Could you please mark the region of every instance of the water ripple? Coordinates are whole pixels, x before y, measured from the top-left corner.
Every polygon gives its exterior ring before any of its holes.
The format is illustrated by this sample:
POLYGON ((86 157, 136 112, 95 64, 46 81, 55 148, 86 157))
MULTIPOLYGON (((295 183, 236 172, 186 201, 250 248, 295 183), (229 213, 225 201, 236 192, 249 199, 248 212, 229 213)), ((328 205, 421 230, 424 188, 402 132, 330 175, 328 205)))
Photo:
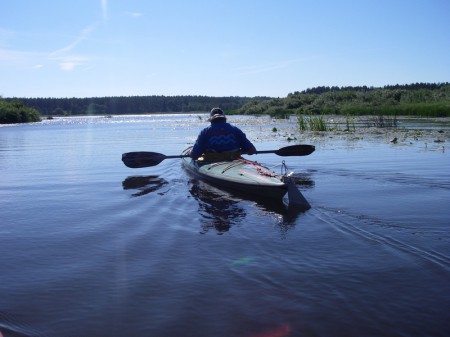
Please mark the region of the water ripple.
MULTIPOLYGON (((361 218, 355 217, 340 211, 323 208, 317 208, 316 213, 318 218, 343 233, 350 234, 369 241, 404 252, 411 256, 415 256, 427 261, 450 272, 450 257, 447 253, 438 251, 431 247, 429 236, 426 243, 427 247, 423 246, 416 240, 416 244, 412 243, 415 232, 410 230, 399 224, 389 224, 385 221, 379 219, 361 218), (392 229, 395 229, 397 235, 392 235, 392 229), (403 232, 403 236, 399 235, 400 230, 403 232)), ((450 243, 450 236, 445 232, 440 231, 435 234, 435 241, 442 241, 450 243)))

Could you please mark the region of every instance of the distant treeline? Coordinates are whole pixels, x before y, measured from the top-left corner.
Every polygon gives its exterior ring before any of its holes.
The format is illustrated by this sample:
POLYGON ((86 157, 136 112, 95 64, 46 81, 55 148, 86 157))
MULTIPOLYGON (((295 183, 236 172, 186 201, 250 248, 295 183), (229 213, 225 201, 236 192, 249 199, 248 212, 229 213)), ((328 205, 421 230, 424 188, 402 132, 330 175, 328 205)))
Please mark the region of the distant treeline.
POLYGON ((450 116, 450 83, 419 83, 403 85, 390 85, 382 87, 352 86, 340 87, 334 86, 330 87, 322 86, 294 92, 283 98, 259 97, 240 97, 236 96, 226 97, 192 96, 132 96, 110 97, 76 98, 3 98, 4 102, 21 102, 26 106, 37 110, 41 115, 49 116, 139 114, 158 113, 201 112, 209 111, 212 107, 219 107, 232 114, 281 116, 311 114, 309 115, 330 114, 355 115, 410 115, 430 117, 443 117, 450 116))
POLYGON ((445 83, 419 83, 404 85, 391 85, 380 88, 363 86, 353 87, 327 87, 323 86, 289 94, 286 98, 254 99, 232 113, 254 115, 267 114, 272 116, 301 115, 339 114, 344 115, 409 115, 429 117, 450 117, 450 83, 445 83))
POLYGON ((41 121, 40 115, 38 111, 25 105, 22 101, 15 100, 8 102, 0 100, 0 124, 12 124, 21 123, 36 122, 41 121))
MULTIPOLYGON (((134 114, 165 113, 170 113, 208 111, 214 107, 220 107, 225 110, 235 110, 240 108, 252 99, 247 97, 219 97, 197 96, 132 96, 124 97, 104 97, 82 98, 19 98, 23 103, 30 107, 38 110, 42 115, 49 116, 93 115, 111 115, 134 114)), ((17 100, 17 98, 12 98, 4 100, 17 100)), ((267 97, 255 98, 258 99, 268 99, 267 97)))

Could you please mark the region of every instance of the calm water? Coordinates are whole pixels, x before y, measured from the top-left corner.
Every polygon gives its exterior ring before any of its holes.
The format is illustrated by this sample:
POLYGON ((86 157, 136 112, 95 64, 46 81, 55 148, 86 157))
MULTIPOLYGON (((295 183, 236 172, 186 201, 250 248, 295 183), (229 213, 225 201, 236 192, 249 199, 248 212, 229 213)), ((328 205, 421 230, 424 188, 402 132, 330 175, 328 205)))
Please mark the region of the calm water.
MULTIPOLYGON (((0 127, 0 330, 3 336, 211 336, 262 337, 293 336, 449 336, 450 332, 450 169, 450 156, 441 143, 426 145, 422 141, 394 145, 384 141, 338 140, 326 138, 299 139, 298 142, 316 145, 317 151, 309 156, 284 158, 290 170, 294 171, 299 188, 313 207, 305 213, 288 211, 283 204, 272 204, 231 194, 192 180, 182 168, 179 159, 167 159, 156 167, 132 170, 121 164, 121 153, 132 151, 154 151, 169 155, 178 154, 193 141, 206 122, 195 115, 131 117, 55 119, 38 124, 0 127)), ((282 137, 276 137, 268 120, 243 119, 238 122, 259 150, 276 149, 289 144, 282 137)), ((251 157, 278 171, 283 158, 269 154, 251 157)), ((282 123, 277 126, 281 134, 286 126, 282 123)))

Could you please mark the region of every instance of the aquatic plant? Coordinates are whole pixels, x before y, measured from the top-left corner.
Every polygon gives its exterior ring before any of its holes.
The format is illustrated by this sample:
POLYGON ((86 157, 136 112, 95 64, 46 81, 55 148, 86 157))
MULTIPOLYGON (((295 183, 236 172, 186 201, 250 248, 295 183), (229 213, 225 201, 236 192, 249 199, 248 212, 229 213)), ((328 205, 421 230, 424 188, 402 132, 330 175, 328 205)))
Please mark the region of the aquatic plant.
POLYGON ((386 127, 390 128, 391 127, 397 127, 398 123, 397 122, 397 117, 396 115, 388 117, 380 114, 381 115, 371 116, 366 122, 367 126, 370 127, 386 128, 386 127))
POLYGON ((313 131, 327 131, 328 128, 324 119, 323 116, 311 116, 308 121, 310 130, 313 131))
POLYGON ((352 129, 353 133, 354 132, 356 131, 355 122, 354 118, 348 114, 346 116, 346 131, 350 131, 352 129))
POLYGON ((297 117, 298 124, 301 131, 307 131, 305 130, 316 131, 327 131, 328 129, 327 124, 323 116, 314 116, 312 115, 305 117, 303 115, 299 114, 297 117))
POLYGON ((304 119, 302 115, 299 115, 297 118, 299 127, 300 129, 300 131, 306 131, 307 129, 307 123, 305 119, 304 119))
POLYGON ((304 115, 299 114, 297 117, 297 122, 300 129, 300 131, 304 131, 308 130, 313 131, 327 131, 328 129, 327 124, 323 116, 315 116, 311 115, 307 117, 302 116, 304 115))

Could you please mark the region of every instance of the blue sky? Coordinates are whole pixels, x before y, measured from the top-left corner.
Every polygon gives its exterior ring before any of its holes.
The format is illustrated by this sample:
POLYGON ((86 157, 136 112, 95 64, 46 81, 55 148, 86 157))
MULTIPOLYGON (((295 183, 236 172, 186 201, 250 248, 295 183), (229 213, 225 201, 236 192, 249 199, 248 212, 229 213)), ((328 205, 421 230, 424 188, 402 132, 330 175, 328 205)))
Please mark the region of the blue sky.
POLYGON ((202 0, 0 0, 0 97, 83 97, 149 95, 262 96, 285 97, 290 93, 317 86, 379 86, 420 82, 450 82, 450 0, 440 0, 202 0))

